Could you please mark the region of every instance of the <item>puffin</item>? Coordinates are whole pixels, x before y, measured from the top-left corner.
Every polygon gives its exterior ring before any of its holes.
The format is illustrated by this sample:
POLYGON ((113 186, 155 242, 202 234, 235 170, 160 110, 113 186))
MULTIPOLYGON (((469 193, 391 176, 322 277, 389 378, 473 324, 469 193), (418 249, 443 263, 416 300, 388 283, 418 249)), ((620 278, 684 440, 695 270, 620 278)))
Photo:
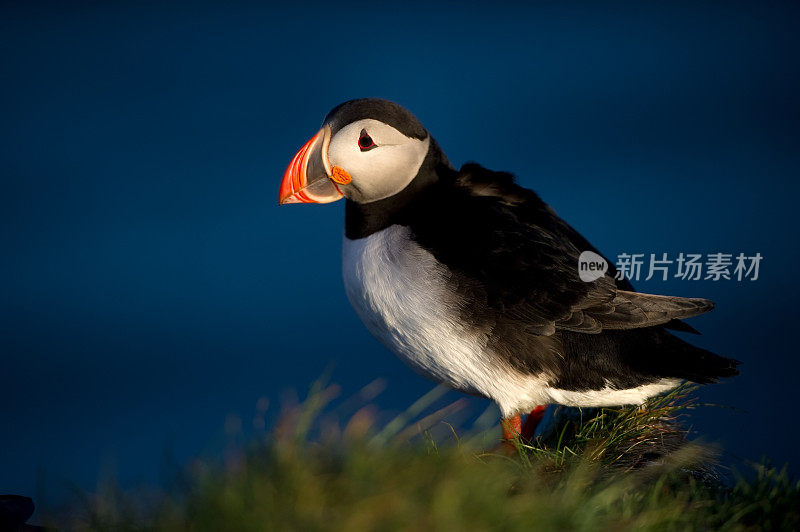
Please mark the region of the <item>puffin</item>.
POLYGON ((491 399, 500 408, 504 440, 532 437, 549 403, 577 407, 604 407, 639 404, 686 381, 707 385, 738 374, 738 361, 718 355, 684 341, 670 331, 698 332, 682 320, 710 311, 714 305, 707 299, 638 293, 605 257, 532 191, 517 184, 513 175, 469 163, 456 170, 439 145, 413 114, 395 102, 370 97, 344 102, 327 113, 321 129, 293 156, 279 187, 279 204, 345 202, 342 272, 347 299, 368 330, 417 373, 458 391, 491 399), (581 278, 578 259, 586 251, 605 259, 609 268, 588 281, 581 278))

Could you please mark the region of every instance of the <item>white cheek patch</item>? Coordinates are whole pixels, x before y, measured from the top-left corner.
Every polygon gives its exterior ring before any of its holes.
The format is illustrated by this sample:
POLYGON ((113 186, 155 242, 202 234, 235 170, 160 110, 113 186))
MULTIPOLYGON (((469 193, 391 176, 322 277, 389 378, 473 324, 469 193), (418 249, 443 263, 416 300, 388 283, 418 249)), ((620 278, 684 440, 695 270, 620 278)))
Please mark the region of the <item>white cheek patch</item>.
POLYGON ((407 137, 392 127, 373 119, 364 119, 353 123, 338 131, 331 141, 328 151, 328 158, 332 166, 339 166, 346 170, 352 178, 352 184, 340 187, 347 197, 363 203, 368 203, 389 197, 403 190, 417 174, 427 154, 430 142, 430 136, 422 140, 407 137), (362 130, 366 130, 378 147, 367 151, 362 152, 357 143, 362 130))

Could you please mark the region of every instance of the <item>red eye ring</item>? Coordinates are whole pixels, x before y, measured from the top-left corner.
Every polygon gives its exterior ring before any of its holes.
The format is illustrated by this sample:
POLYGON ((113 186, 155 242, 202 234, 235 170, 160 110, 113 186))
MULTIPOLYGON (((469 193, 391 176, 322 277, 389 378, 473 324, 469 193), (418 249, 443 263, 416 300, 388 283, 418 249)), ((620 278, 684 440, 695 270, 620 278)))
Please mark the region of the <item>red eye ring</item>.
POLYGON ((365 129, 362 129, 358 140, 358 146, 362 152, 368 151, 377 147, 373 140, 366 131, 365 129))

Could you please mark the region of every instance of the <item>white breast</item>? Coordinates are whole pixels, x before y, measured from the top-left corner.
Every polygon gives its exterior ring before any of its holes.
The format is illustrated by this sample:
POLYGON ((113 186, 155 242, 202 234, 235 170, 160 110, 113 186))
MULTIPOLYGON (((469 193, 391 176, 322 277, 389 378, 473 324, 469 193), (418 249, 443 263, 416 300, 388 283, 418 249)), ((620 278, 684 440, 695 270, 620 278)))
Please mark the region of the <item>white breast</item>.
POLYGON ((497 402, 504 414, 532 405, 540 404, 545 398, 542 382, 534 377, 521 375, 496 356, 486 350, 487 338, 485 334, 465 327, 458 316, 458 296, 449 291, 445 282, 446 271, 429 252, 410 239, 407 227, 392 226, 365 238, 355 240, 343 239, 343 275, 347 296, 362 321, 379 340, 419 373, 459 390, 492 398, 497 402))

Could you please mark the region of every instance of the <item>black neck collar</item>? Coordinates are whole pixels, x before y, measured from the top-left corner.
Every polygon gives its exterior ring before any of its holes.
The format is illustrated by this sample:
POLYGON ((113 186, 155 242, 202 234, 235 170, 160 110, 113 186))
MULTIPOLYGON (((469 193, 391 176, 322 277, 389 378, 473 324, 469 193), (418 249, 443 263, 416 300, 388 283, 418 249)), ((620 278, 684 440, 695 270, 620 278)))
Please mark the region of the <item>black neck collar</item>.
POLYGON ((396 224, 406 225, 408 216, 413 210, 413 205, 437 183, 445 173, 454 171, 447 160, 432 140, 432 145, 416 176, 402 191, 390 197, 370 203, 362 204, 346 199, 345 212, 345 236, 352 240, 363 238, 396 224))

